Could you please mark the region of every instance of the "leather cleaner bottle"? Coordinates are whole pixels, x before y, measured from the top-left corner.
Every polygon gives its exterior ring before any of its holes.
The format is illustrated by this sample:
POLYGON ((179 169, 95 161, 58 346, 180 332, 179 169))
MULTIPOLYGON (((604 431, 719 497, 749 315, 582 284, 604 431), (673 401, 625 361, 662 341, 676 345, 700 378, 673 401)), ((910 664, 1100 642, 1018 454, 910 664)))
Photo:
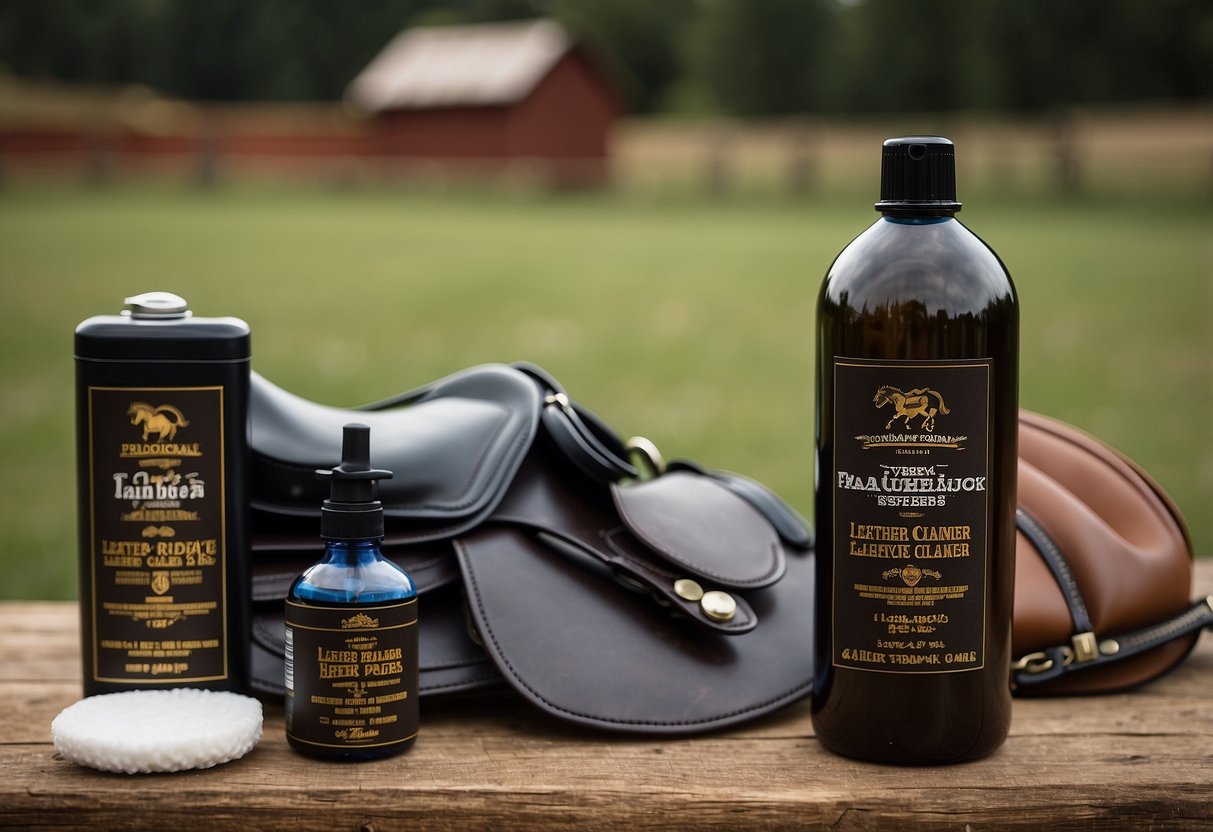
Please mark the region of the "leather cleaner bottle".
POLYGON ((816 637, 812 718, 817 737, 825 747, 842 755, 886 763, 944 764, 980 757, 1000 746, 1008 731, 1011 709, 1009 674, 1013 579, 1017 449, 1018 307, 1009 272, 991 249, 958 221, 953 143, 937 136, 889 138, 883 146, 879 219, 840 253, 827 273, 818 301, 816 391, 816 637))
POLYGON ((190 687, 240 691, 247 687, 249 654, 247 441, 250 347, 249 327, 240 319, 195 317, 181 297, 161 291, 126 298, 126 312, 87 318, 75 330, 78 471, 80 598, 84 695, 125 690, 190 687))
POLYGON ((377 498, 377 480, 392 477, 392 472, 370 467, 370 427, 359 424, 344 425, 342 463, 330 470, 317 470, 317 475, 330 481, 331 494, 322 506, 321 535, 327 547, 323 559, 306 570, 290 587, 285 604, 285 707, 287 740, 295 749, 309 755, 345 761, 367 761, 397 754, 412 746, 419 729, 417 593, 408 573, 382 556, 379 546, 384 534, 383 509, 377 498))

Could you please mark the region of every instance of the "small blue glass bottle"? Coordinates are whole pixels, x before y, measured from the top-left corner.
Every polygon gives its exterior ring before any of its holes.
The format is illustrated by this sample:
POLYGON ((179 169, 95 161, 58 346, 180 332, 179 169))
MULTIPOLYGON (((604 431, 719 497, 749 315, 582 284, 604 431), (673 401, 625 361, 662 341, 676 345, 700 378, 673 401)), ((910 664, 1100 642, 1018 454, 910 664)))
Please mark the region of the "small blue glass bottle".
POLYGON ((392 477, 391 471, 370 468, 369 426, 350 423, 344 426, 342 464, 316 474, 330 480, 331 493, 321 509, 321 536, 327 546, 324 557, 295 580, 286 598, 286 733, 292 748, 313 756, 346 761, 374 760, 400 753, 413 745, 419 727, 418 691, 417 593, 411 578, 401 568, 383 557, 378 546, 383 537, 383 509, 376 497, 377 480, 392 477))

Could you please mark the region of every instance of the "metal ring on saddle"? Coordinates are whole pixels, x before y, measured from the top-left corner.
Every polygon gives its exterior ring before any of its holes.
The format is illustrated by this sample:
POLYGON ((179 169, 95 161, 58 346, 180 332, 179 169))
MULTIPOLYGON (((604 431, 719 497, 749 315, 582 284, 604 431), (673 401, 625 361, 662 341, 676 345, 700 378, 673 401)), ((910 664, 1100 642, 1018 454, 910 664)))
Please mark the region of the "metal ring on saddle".
POLYGON ((646 472, 652 477, 660 476, 666 472, 667 464, 655 443, 643 436, 633 436, 624 443, 628 452, 629 458, 642 473, 642 478, 646 472))

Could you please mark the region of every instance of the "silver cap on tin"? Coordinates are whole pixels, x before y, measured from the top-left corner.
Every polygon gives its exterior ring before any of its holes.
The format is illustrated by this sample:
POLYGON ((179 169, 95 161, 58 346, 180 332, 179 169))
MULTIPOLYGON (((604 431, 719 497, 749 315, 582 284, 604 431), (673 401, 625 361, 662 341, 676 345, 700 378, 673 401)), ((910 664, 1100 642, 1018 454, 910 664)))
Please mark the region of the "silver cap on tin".
POLYGON ((127 314, 136 319, 170 319, 186 317, 189 313, 187 301, 178 295, 166 292, 149 292, 126 298, 124 302, 127 308, 127 314))

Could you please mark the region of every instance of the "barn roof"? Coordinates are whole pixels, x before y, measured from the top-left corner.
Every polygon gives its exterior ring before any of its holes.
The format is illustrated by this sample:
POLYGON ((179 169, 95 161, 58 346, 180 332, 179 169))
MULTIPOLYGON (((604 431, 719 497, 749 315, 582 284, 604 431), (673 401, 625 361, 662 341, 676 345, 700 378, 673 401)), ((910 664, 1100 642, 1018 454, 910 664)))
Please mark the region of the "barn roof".
POLYGON ((508 105, 524 99, 572 47, 572 41, 563 27, 549 19, 520 22, 410 28, 397 35, 347 87, 347 100, 371 113, 395 109, 418 109, 436 107, 508 105))

